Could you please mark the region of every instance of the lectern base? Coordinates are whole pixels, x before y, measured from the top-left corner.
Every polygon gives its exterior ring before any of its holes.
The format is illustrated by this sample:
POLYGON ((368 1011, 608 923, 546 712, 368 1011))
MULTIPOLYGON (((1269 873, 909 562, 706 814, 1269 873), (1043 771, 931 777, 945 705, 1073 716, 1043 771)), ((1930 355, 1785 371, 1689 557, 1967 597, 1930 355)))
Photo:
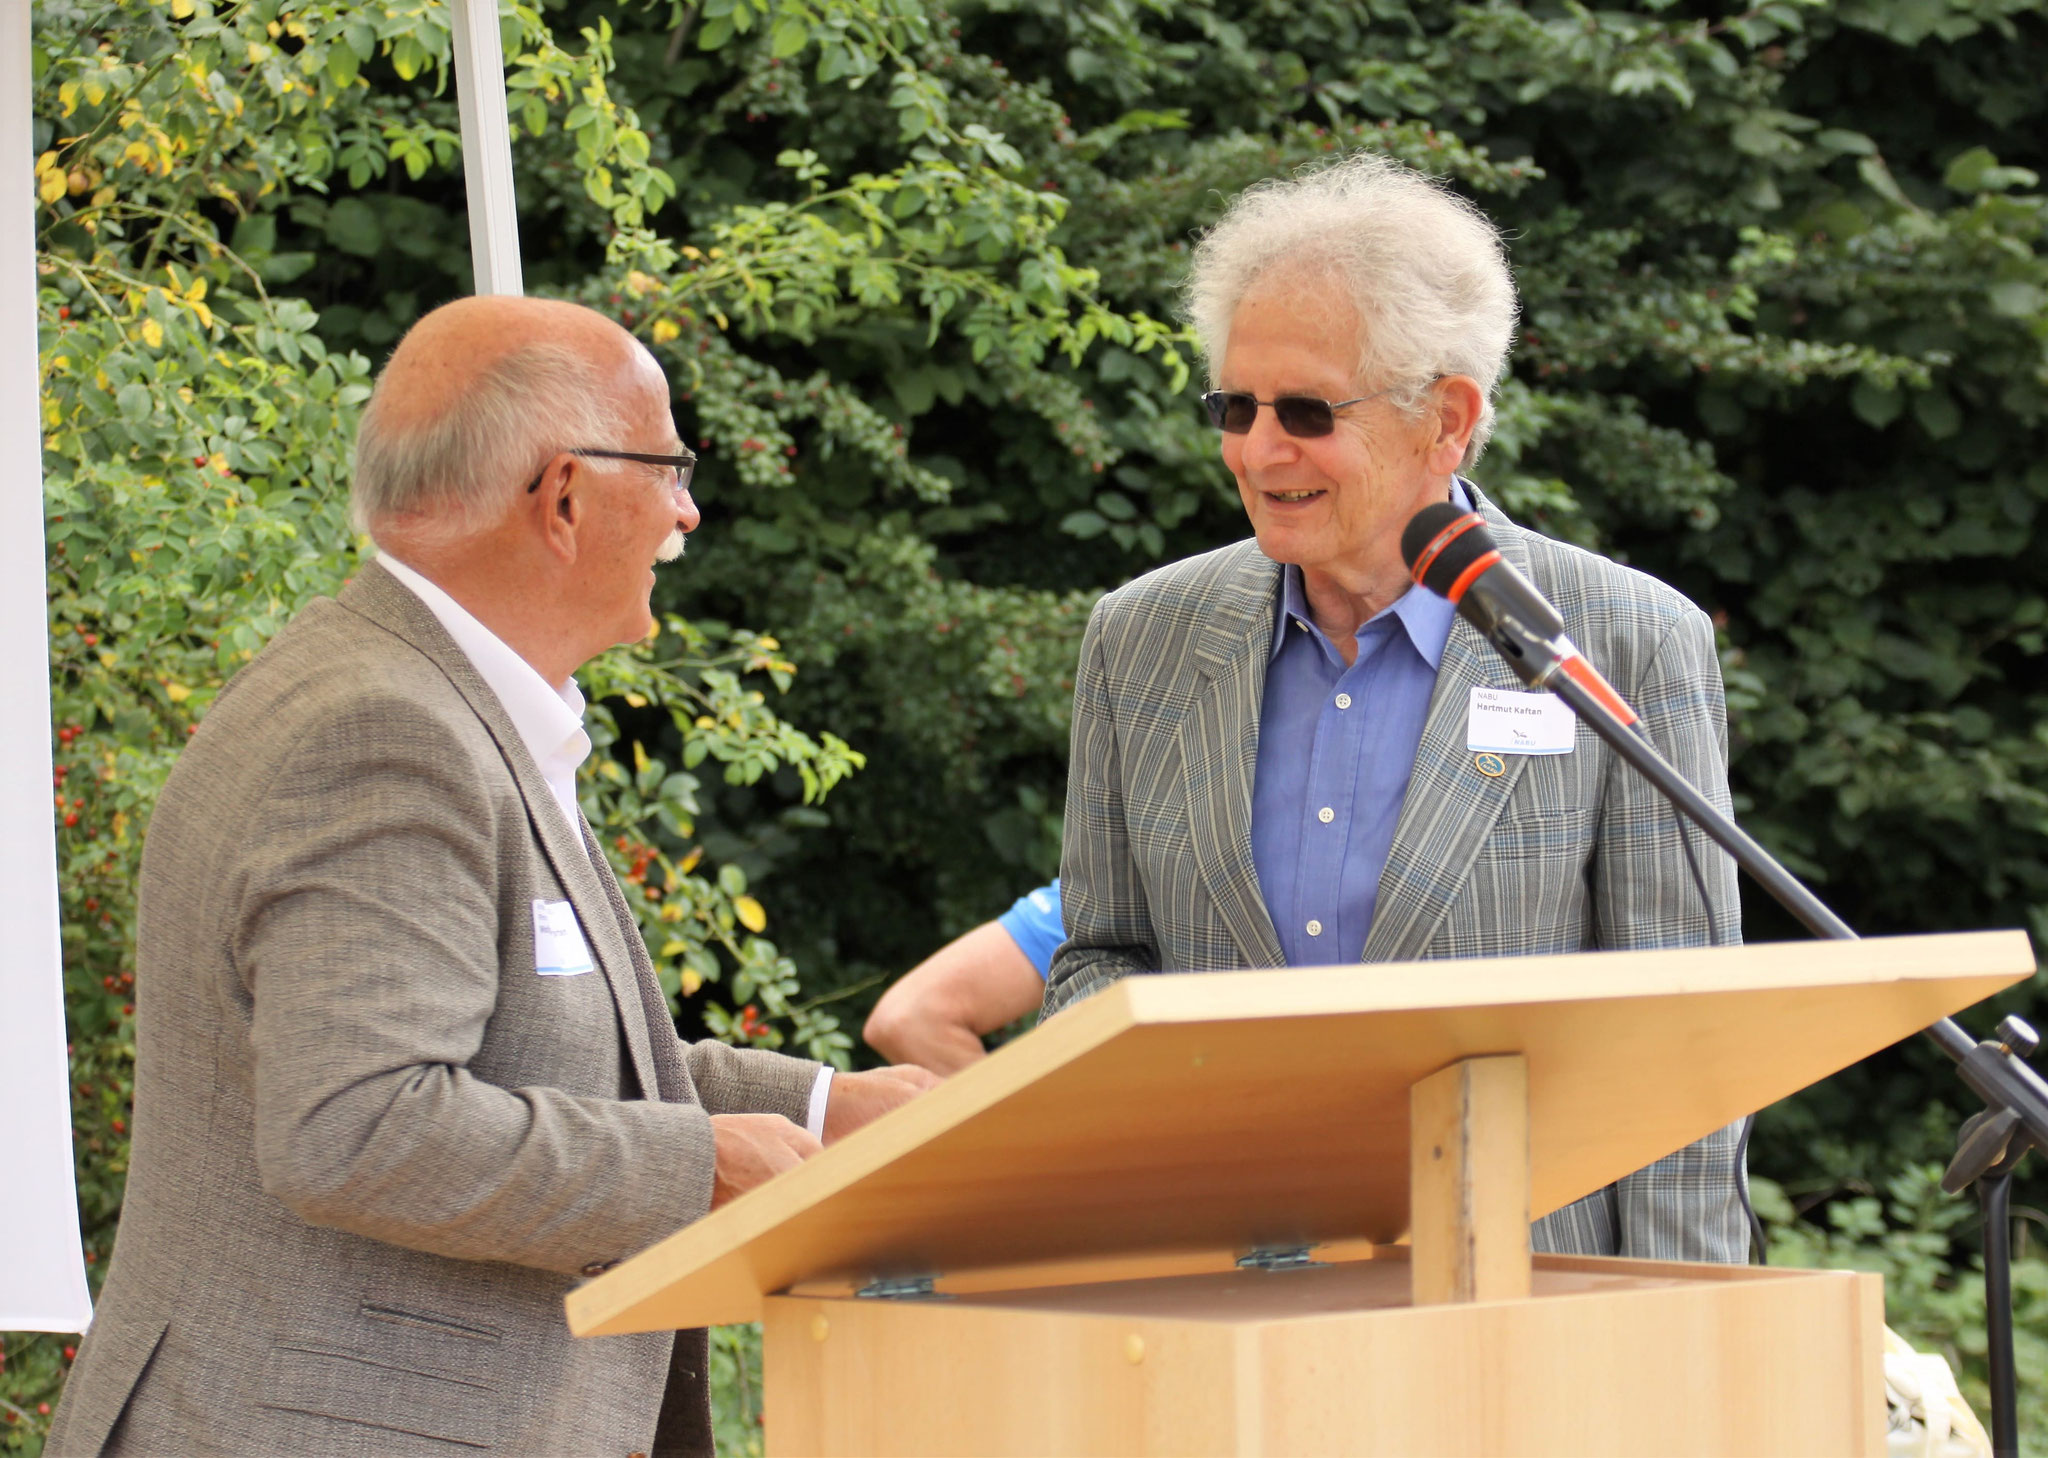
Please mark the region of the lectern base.
POLYGON ((1530 1298, 1465 1305, 1411 1306, 1405 1248, 1379 1247, 1369 1259, 1288 1271, 1235 1271, 1016 1290, 929 1301, 770 1296, 765 1307, 766 1440, 770 1454, 1431 1455, 1877 1455, 1883 1453, 1882 1286, 1876 1275, 1537 1256, 1530 1298))

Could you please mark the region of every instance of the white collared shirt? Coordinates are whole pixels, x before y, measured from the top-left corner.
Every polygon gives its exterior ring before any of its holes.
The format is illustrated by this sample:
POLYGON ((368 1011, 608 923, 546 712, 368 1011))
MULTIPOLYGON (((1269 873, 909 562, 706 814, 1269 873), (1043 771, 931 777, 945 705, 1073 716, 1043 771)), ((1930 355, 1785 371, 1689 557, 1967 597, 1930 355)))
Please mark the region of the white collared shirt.
POLYGON ((438 585, 392 555, 380 552, 377 561, 427 606, 499 700, 565 816, 572 835, 581 841, 583 821, 575 790, 575 775, 593 746, 582 724, 586 701, 572 677, 558 687, 550 686, 536 670, 438 585))
MULTIPOLYGON (((575 791, 575 776, 593 746, 582 723, 586 702, 572 677, 558 687, 550 686, 537 670, 437 584, 388 553, 380 552, 376 560, 430 610, 497 698, 542 775, 573 836, 581 842, 584 821, 575 791)), ((822 1066, 809 1097, 806 1126, 812 1135, 821 1140, 833 1068, 822 1066)))

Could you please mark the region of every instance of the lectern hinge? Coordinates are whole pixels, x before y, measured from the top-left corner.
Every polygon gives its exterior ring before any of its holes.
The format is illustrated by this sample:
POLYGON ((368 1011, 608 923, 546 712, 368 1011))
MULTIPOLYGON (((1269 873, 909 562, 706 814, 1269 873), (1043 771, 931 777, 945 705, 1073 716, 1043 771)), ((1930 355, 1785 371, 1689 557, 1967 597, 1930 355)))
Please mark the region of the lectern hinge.
POLYGON ((1236 1261, 1237 1268, 1276 1271, 1303 1269, 1321 1266, 1327 1263, 1311 1259, 1309 1245, 1281 1246, 1257 1247, 1236 1261))
POLYGON ((937 1299, 935 1288, 936 1275, 916 1275, 879 1278, 855 1292, 856 1298, 906 1300, 937 1299))

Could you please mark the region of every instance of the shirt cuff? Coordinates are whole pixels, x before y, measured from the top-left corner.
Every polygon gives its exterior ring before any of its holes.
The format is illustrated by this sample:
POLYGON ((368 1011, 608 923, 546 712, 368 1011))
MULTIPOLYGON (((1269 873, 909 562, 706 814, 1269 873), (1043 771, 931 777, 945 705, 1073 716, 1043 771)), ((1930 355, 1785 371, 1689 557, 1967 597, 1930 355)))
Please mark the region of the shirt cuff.
POLYGON ((827 1106, 834 1069, 829 1064, 820 1068, 811 1091, 807 1110, 806 1129, 815 1139, 823 1140, 827 1106))

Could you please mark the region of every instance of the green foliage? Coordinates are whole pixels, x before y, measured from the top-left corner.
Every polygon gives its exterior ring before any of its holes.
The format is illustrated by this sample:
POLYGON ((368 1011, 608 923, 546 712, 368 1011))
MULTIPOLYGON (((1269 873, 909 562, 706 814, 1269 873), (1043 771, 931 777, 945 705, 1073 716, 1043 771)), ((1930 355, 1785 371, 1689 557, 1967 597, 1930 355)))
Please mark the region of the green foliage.
MULTIPOLYGON (((1824 1225, 1803 1220, 1783 1188, 1768 1180, 1753 1181, 1753 1197, 1768 1234, 1770 1264, 1790 1267, 1871 1271, 1885 1278, 1886 1322, 1918 1350, 1940 1353, 1956 1373, 1966 1401, 1990 1428, 1982 1258, 1960 1257, 1957 1238, 1968 1227, 1982 1227, 1975 1202, 1951 1198, 1940 1189, 1941 1163, 1906 1164, 1889 1177, 1883 1189, 1826 1204, 1824 1225)), ((2020 1374, 2019 1425, 2033 1452, 2048 1429, 2048 1394, 2034 1378, 2048 1362, 2048 1262, 2033 1226, 2041 1221, 2040 1211, 2026 1211, 2017 1223, 2013 1269, 2016 1371, 2020 1374)))

